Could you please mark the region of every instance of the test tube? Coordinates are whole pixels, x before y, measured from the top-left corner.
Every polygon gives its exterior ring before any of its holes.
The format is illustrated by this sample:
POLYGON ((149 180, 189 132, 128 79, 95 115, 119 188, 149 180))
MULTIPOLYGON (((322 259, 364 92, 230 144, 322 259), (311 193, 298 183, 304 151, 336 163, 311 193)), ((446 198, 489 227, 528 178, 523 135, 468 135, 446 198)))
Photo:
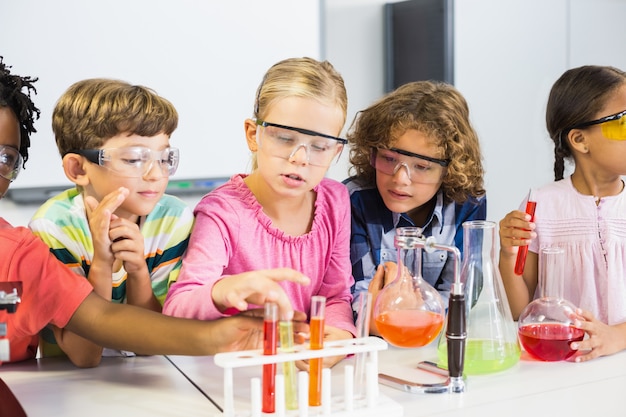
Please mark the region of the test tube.
MULTIPOLYGON (((276 303, 266 303, 264 307, 264 332, 263 355, 275 355, 277 352, 277 335, 278 307, 276 303)), ((275 409, 275 387, 276 363, 263 364, 262 404, 262 411, 265 413, 274 413, 275 409)))
MULTIPOLYGON (((528 245, 524 245, 519 247, 515 265, 514 271, 516 275, 522 275, 524 270, 525 264, 526 259, 528 251, 528 245)), ((531 222, 535 221, 534 220, 534 216, 536 207, 536 201, 534 201, 533 192, 532 194, 532 188, 529 192, 525 209, 526 213, 531 215, 531 222)))
MULTIPOLYGON (((364 338, 369 336, 372 298, 372 294, 367 291, 360 292, 358 303, 356 330, 357 331, 356 338, 364 338)), ((356 362, 354 372, 355 393, 358 399, 364 397, 366 393, 366 383, 365 366, 368 356, 368 352, 361 352, 356 354, 356 362)))
MULTIPOLYGON (((319 350, 323 349, 325 310, 326 298, 323 296, 313 296, 311 301, 310 320, 309 324, 310 328, 310 350, 319 350)), ((322 368, 323 362, 322 358, 311 358, 309 361, 309 406, 321 406, 322 382, 322 368)))
MULTIPOLYGON (((285 392, 286 408, 289 410, 294 410, 298 409, 297 377, 295 365, 294 361, 283 362, 283 370, 285 386, 285 392)), ((285 321, 281 320, 279 323, 279 332, 281 352, 293 352, 294 348, 293 326, 292 321, 285 321)))

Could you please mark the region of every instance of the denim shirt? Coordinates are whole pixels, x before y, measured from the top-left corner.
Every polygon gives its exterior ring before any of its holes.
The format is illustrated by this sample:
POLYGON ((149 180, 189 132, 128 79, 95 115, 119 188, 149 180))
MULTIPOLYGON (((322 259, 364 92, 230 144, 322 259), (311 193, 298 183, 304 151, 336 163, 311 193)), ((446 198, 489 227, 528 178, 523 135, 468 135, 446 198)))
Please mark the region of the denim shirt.
MULTIPOLYGON (((395 229, 399 227, 421 227, 424 237, 433 236, 438 244, 453 245, 463 252, 463 222, 471 220, 486 220, 486 197, 471 198, 462 203, 447 201, 440 189, 435 197, 436 201, 435 206, 425 225, 416 225, 406 213, 396 213, 387 209, 382 198, 375 185, 363 185, 353 177, 344 180, 350 194, 352 217, 350 254, 355 284, 352 288, 354 299, 358 299, 357 294, 366 291, 378 265, 388 261, 397 262, 397 251, 394 245, 395 229)), ((422 277, 431 285, 439 291, 446 304, 454 277, 454 256, 451 252, 436 250, 431 253, 422 250, 422 277)))

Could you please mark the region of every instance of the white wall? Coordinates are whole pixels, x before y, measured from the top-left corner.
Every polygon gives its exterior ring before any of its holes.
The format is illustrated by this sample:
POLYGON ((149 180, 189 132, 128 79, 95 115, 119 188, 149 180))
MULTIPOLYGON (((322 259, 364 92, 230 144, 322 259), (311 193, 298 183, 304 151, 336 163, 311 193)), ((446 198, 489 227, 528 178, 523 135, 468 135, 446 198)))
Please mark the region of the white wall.
MULTIPOLYGON (((626 70, 626 55, 620 45, 626 45, 626 26, 622 23, 626 12, 626 0, 457 0, 455 4, 455 84, 469 103, 472 121, 481 139, 486 175, 485 179, 488 199, 488 219, 498 221, 509 211, 518 207, 530 188, 553 180, 553 149, 545 128, 545 106, 549 89, 561 73, 569 68, 585 64, 613 65, 626 70)), ((349 122, 358 109, 364 108, 383 94, 383 6, 387 0, 326 0, 326 39, 324 56, 334 64, 346 79, 349 97, 349 122)), ((344 178, 348 165, 345 151, 341 163, 331 171, 331 176, 344 178)))
MULTIPOLYGON (((488 198, 488 219, 498 221, 509 211, 517 207, 530 187, 552 181, 552 148, 544 126, 545 105, 549 89, 558 76, 568 68, 585 64, 610 64, 626 70, 626 54, 622 51, 626 41, 626 28, 622 21, 626 13, 626 0, 458 0, 455 5, 455 84, 469 102, 472 121, 481 138, 485 161, 488 198)), ((344 76, 349 95, 348 126, 357 111, 366 107, 384 93, 383 6, 386 0, 321 0, 325 8, 322 53, 344 76)), ((0 202, 0 212, 9 219, 15 218, 20 225, 22 218, 29 218, 30 207, 15 207, 9 202, 0 202)), ((331 168, 329 176, 342 181, 348 174, 347 149, 339 163, 331 168)), ((8 1, 0 0, 3 10, 8 1)), ((222 109, 225 115, 231 109, 222 109)))
POLYGON ((267 69, 277 61, 294 56, 321 57, 321 0, 235 0, 217 1, 195 0, 0 0, 0 53, 17 74, 38 76, 36 102, 42 116, 36 123, 37 133, 33 134, 29 161, 13 188, 61 186, 70 184, 64 175, 51 128, 52 111, 57 100, 72 83, 82 79, 96 77, 116 78, 150 87, 172 102, 179 112, 179 124, 171 139, 171 144, 181 149, 181 163, 174 179, 228 177, 236 173, 249 171, 250 153, 245 142, 243 120, 252 116, 256 89, 267 69))

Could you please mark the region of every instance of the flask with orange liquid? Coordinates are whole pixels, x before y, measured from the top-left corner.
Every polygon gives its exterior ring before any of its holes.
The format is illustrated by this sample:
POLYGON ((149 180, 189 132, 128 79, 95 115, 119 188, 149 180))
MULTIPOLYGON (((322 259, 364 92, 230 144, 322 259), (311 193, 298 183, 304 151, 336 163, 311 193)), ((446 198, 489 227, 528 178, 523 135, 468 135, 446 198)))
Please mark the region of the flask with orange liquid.
POLYGON ((374 318, 376 326, 381 336, 389 343, 397 347, 412 348, 424 346, 435 340, 442 330, 445 316, 445 309, 443 301, 438 292, 422 278, 421 272, 422 258, 422 249, 424 245, 424 238, 421 234, 421 229, 416 227, 397 228, 394 243, 397 249, 397 278, 379 292, 374 307, 374 318))

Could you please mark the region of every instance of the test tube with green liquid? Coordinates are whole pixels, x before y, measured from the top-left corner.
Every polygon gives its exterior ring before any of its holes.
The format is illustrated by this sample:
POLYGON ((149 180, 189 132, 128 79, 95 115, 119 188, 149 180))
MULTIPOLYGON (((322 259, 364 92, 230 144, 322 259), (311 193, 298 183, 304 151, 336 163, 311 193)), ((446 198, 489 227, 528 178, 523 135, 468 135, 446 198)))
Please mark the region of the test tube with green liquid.
MULTIPOLYGON (((298 410, 298 404, 297 381, 297 376, 295 364, 293 361, 283 362, 283 369, 285 392, 285 396, 286 408, 289 410, 298 410)), ((287 353, 294 351, 294 343, 293 326, 292 321, 284 321, 280 320, 279 326, 280 352, 287 353)))

